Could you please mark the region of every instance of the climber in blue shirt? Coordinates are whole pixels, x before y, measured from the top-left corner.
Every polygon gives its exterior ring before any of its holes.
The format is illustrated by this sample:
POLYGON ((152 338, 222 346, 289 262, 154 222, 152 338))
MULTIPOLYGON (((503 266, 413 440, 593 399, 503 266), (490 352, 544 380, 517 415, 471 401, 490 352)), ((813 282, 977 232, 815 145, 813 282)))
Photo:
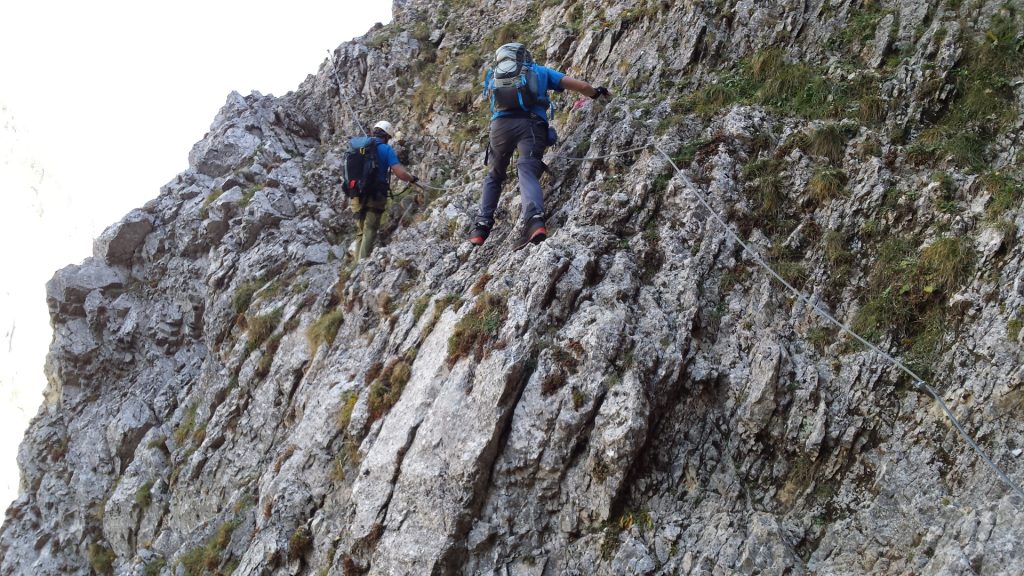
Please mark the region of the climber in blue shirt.
POLYGON ((383 213, 386 209, 390 187, 390 177, 392 173, 401 180, 415 184, 419 179, 409 173, 400 162, 394 149, 388 143, 395 131, 391 123, 382 119, 374 125, 372 135, 376 142, 377 164, 377 180, 379 184, 373 188, 373 192, 364 198, 351 198, 351 210, 356 214, 357 235, 356 260, 366 258, 371 252, 375 244, 383 213))
POLYGON ((563 73, 534 63, 529 52, 522 43, 509 43, 500 47, 495 54, 496 65, 487 73, 484 84, 485 91, 490 97, 492 112, 489 137, 490 170, 484 180, 480 206, 475 225, 468 240, 479 247, 486 240, 494 223, 494 214, 508 165, 515 150, 520 151, 517 166, 521 196, 523 228, 519 246, 543 241, 547 235, 544 218, 543 194, 539 181, 544 168, 542 159, 545 148, 554 142, 549 141, 548 92, 569 89, 592 98, 609 95, 608 90, 567 76, 563 73))

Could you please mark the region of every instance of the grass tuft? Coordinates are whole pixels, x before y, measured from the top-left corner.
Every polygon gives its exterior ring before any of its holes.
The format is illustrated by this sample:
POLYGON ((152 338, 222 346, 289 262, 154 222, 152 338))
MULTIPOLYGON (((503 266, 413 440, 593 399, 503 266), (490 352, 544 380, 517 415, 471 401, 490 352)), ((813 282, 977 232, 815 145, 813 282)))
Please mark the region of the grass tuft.
POLYGON ((304 556, 309 550, 312 544, 312 538, 307 528, 299 526, 293 533, 289 539, 288 550, 288 556, 289 562, 294 562, 304 556))
POLYGON ((199 211, 200 217, 205 220, 208 216, 209 206, 221 196, 225 192, 219 188, 210 192, 210 193, 204 200, 199 211))
POLYGON ((283 312, 283 308, 279 308, 267 314, 254 317, 247 317, 248 336, 249 335, 246 347, 249 352, 254 351, 267 340, 280 322, 283 312))
POLYGON ((254 294, 266 283, 261 280, 253 280, 242 284, 235 292, 232 301, 232 308, 236 314, 242 314, 248 309, 252 301, 254 294))
POLYGON ((766 82, 777 77, 786 66, 785 60, 781 50, 776 48, 760 52, 754 55, 751 61, 751 72, 753 79, 759 82, 766 82))
POLYGON ((183 445, 185 441, 191 437, 196 427, 196 422, 198 411, 198 403, 192 403, 186 410, 182 420, 172 433, 172 438, 177 446, 183 445))
POLYGON ((507 304, 503 296, 489 293, 483 293, 476 300, 473 309, 457 322, 448 343, 448 364, 453 365, 460 359, 471 354, 477 360, 483 357, 485 346, 495 338, 507 314, 507 304))
POLYGON ((873 95, 863 96, 858 102, 857 118, 865 124, 872 126, 881 125, 886 119, 888 112, 888 105, 885 99, 873 95))
POLYGON ((489 273, 485 272, 478 278, 471 288, 471 293, 474 295, 478 295, 484 291, 488 282, 494 277, 489 273))
POLYGON ((848 138, 846 133, 838 124, 832 123, 820 127, 812 131, 809 135, 808 140, 807 151, 814 155, 827 157, 834 162, 841 160, 845 152, 848 138))
POLYGON ((772 232, 778 231, 779 227, 784 225, 784 221, 786 194, 785 187, 781 174, 785 165, 783 161, 773 158, 758 160, 747 164, 742 171, 742 176, 747 182, 746 190, 752 205, 754 224, 763 227, 772 232))
POLYGON ((923 278, 927 283, 925 289, 931 288, 946 293, 951 293, 964 284, 973 273, 975 264, 975 251, 969 239, 961 237, 957 238, 941 238, 924 249, 921 254, 921 262, 923 278))
POLYGON ((803 260, 804 256, 799 250, 792 246, 787 246, 781 237, 777 237, 768 251, 767 255, 770 259, 776 271, 789 283, 797 287, 803 284, 808 278, 808 269, 803 260))
POLYGON ((103 544, 94 543, 89 545, 89 563, 95 573, 101 575, 105 576, 113 574, 113 564, 115 559, 115 555, 111 549, 103 544))
POLYGON ((431 296, 428 293, 416 299, 413 305, 412 310, 414 321, 418 321, 429 305, 431 296))
POLYGON ((316 350, 322 343, 330 347, 333 343, 343 321, 343 311, 340 309, 335 309, 323 315, 308 328, 306 336, 311 350, 316 350))
POLYGON ((923 131, 908 152, 916 163, 940 161, 948 159, 960 166, 981 172, 988 163, 990 143, 998 140, 998 135, 1012 129, 1020 111, 1012 80, 1024 73, 1024 61, 1017 38, 1021 34, 1017 14, 1011 10, 1002 10, 993 17, 989 29, 975 35, 978 39, 967 43, 964 55, 949 76, 952 80, 953 94, 952 101, 932 119, 933 126, 923 131))
POLYGON ((758 100, 763 103, 802 117, 815 118, 832 117, 830 98, 833 94, 833 84, 814 69, 803 62, 793 64, 785 64, 775 69, 769 69, 758 93, 758 100))
POLYGON ((847 247, 847 241, 843 234, 835 230, 830 229, 824 235, 822 240, 824 248, 824 256, 829 265, 833 275, 845 279, 848 275, 854 261, 854 257, 847 247))
POLYGON ((146 564, 143 571, 143 576, 159 576, 162 571, 166 566, 166 559, 162 557, 157 557, 146 564))
POLYGON ((987 214, 989 218, 996 218, 1002 215, 1005 211, 1018 209, 1024 196, 1024 184, 1004 173, 996 172, 988 172, 981 179, 981 184, 985 191, 992 197, 987 207, 987 214))
POLYGON ((135 502, 138 507, 142 509, 148 508, 152 500, 152 493, 153 481, 148 481, 140 486, 135 493, 135 502))
POLYGON ((841 170, 829 168, 818 168, 813 174, 808 184, 808 192, 812 198, 816 200, 819 204, 823 204, 841 196, 847 182, 847 174, 841 170))
POLYGON ((575 410, 579 410, 585 405, 587 398, 585 394, 579 389, 574 387, 571 392, 572 403, 575 410))
POLYGON ((184 553, 179 560, 185 576, 198 576, 208 574, 216 574, 223 561, 222 555, 228 545, 235 530, 240 522, 236 520, 231 520, 220 525, 215 533, 203 544, 184 553))
POLYGON ((350 391, 343 395, 340 408, 337 417, 337 428, 340 432, 344 432, 348 427, 350 423, 352 414, 358 399, 358 395, 354 392, 350 391))
POLYGON ((403 359, 390 361, 381 371, 371 384, 367 399, 371 422, 377 420, 389 412, 399 399, 411 375, 411 366, 403 359))
POLYGON ((883 243, 869 274, 867 289, 862 304, 853 321, 853 329, 870 340, 877 340, 888 332, 909 352, 916 369, 928 370, 941 354, 944 335, 953 323, 955 311, 949 310, 945 304, 949 297, 969 280, 974 271, 976 256, 968 238, 941 238, 917 253, 908 240, 892 237, 883 243))
POLYGON ((1007 327, 1007 333, 1008 339, 1012 342, 1017 342, 1019 338, 1021 331, 1022 327, 1024 327, 1024 322, 1020 319, 1013 319, 1008 322, 1007 327))

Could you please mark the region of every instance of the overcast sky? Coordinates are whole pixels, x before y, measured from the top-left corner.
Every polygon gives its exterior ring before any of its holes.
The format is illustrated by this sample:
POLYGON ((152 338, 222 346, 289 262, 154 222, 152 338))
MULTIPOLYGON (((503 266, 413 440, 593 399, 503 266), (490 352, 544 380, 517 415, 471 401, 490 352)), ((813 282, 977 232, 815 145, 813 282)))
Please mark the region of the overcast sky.
POLYGON ((6 0, 0 25, 0 266, 4 278, 0 290, 0 511, 17 495, 16 449, 28 421, 38 410, 44 385, 43 362, 51 337, 43 287, 55 270, 91 255, 91 239, 128 212, 158 195, 160 187, 188 167, 188 150, 203 137, 230 91, 282 95, 296 88, 341 43, 366 32, 376 22, 390 21, 390 2, 293 0, 287 3, 258 0, 179 0, 167 3, 108 0, 86 2, 41 0, 6 0))

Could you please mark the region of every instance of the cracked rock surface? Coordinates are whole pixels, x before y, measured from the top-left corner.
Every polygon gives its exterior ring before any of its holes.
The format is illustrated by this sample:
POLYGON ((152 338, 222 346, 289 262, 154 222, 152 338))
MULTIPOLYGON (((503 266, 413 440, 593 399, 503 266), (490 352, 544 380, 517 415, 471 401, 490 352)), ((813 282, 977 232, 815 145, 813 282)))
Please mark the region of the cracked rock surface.
POLYGON ((987 131, 980 165, 930 132, 957 115, 974 57, 988 42, 1024 59, 1020 8, 1000 1, 546 2, 513 1, 504 10, 461 2, 395 1, 395 21, 335 49, 334 57, 286 97, 231 94, 181 174, 95 240, 93 258, 57 271, 45 289, 55 336, 45 366, 49 388, 18 455, 23 484, 0 529, 0 574, 45 575, 637 574, 1024 574, 1024 501, 977 456, 933 399, 879 353, 859 345, 816 314, 812 305, 865 332, 881 349, 919 368, 980 447, 1017 483, 1024 483, 1022 179, 1024 70, 1010 57, 1006 80, 986 94, 1002 106, 976 120, 987 131), (548 241, 514 252, 520 204, 513 177, 501 197, 494 233, 479 249, 465 242, 479 198, 487 117, 478 77, 499 37, 528 40, 538 60, 612 90, 609 102, 557 97, 559 142, 544 158, 548 241), (393 200, 376 250, 356 265, 348 254, 355 227, 339 187, 346 141, 356 130, 349 105, 364 123, 387 117, 407 135, 396 147, 405 165, 433 188, 393 200), (772 100, 770 72, 801 74, 801 91, 772 100), (760 266, 762 258, 808 297, 799 299, 760 266), (838 87, 817 102, 803 97, 822 87, 838 87))

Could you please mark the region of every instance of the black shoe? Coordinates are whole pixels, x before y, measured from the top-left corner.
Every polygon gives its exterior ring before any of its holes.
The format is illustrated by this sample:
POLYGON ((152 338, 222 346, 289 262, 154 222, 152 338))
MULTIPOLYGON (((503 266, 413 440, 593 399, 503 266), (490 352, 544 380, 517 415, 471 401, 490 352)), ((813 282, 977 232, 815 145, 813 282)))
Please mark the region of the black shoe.
POLYGON ((547 235, 544 219, 538 215, 530 219, 525 227, 526 233, 527 241, 534 244, 538 244, 546 239, 547 235))
POLYGON ((516 251, 530 243, 537 244, 545 240, 547 235, 544 220, 542 216, 538 215, 529 219, 523 226, 520 241, 516 247, 516 251))
POLYGON ((488 237, 491 229, 491 224, 481 221, 476 223, 475 227, 471 232, 469 238, 470 243, 476 246, 482 245, 488 237))

